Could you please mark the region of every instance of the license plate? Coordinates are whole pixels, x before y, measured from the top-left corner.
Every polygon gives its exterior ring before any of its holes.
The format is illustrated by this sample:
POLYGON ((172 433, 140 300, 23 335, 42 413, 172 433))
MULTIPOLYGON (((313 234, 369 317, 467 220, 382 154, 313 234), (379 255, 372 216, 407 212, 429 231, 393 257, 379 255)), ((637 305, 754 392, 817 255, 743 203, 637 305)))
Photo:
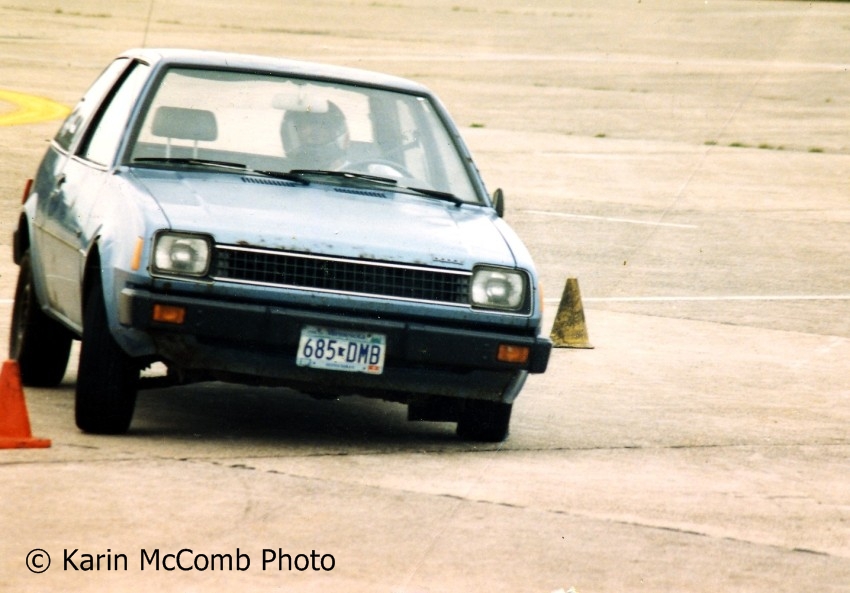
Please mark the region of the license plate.
POLYGON ((305 326, 301 332, 296 361, 296 365, 319 369, 372 374, 382 374, 386 348, 386 336, 382 334, 342 330, 312 326, 305 326))

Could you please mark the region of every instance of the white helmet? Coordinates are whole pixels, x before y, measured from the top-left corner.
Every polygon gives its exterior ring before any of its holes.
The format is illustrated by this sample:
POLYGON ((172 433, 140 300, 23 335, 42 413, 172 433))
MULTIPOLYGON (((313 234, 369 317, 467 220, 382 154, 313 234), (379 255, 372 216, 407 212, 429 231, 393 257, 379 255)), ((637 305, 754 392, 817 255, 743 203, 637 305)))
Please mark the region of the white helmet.
POLYGON ((304 168, 319 169, 326 168, 344 157, 349 143, 348 129, 345 117, 339 107, 328 100, 326 110, 290 110, 286 112, 281 125, 281 137, 286 156, 295 164, 295 168, 304 168))

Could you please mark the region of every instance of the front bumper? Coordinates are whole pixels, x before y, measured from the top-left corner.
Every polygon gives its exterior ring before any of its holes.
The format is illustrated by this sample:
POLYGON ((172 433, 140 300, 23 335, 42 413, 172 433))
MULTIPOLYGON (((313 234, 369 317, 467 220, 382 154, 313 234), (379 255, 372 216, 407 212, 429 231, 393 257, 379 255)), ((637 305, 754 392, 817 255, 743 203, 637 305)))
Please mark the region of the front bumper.
POLYGON ((306 391, 336 395, 351 393, 379 396, 406 402, 410 395, 440 395, 511 402, 519 393, 527 374, 545 372, 552 345, 547 338, 486 330, 473 330, 419 322, 393 321, 269 305, 247 304, 192 297, 157 294, 143 289, 126 288, 120 294, 119 317, 122 324, 149 334, 156 345, 157 353, 169 364, 185 371, 206 371, 216 378, 240 382, 287 385, 306 391), (384 333, 387 345, 384 371, 380 376, 297 367, 295 360, 301 330, 305 325, 322 326, 337 329, 384 333), (152 314, 155 304, 182 307, 186 316, 181 324, 154 322, 152 314), (496 358, 500 345, 528 347, 528 360, 523 363, 502 362, 496 358))

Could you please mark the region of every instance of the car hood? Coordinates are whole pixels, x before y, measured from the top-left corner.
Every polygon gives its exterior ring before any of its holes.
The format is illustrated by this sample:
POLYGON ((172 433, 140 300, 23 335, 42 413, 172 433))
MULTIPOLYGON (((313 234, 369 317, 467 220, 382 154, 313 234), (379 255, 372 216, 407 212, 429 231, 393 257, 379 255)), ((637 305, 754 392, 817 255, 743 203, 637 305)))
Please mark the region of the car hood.
POLYGON ((503 232, 504 224, 491 209, 471 205, 459 207, 448 202, 361 185, 347 186, 313 183, 308 186, 277 179, 220 173, 135 169, 132 175, 159 204, 172 229, 210 233, 218 243, 400 263, 467 269, 478 263, 513 266, 517 263, 503 232))

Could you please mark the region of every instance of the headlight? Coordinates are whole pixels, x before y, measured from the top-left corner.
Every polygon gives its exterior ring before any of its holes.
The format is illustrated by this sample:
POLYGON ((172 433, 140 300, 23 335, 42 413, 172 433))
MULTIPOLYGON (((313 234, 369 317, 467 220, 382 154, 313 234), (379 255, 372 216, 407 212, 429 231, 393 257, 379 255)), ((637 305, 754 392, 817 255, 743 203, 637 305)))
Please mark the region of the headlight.
POLYGON ((203 276, 207 274, 210 262, 211 246, 211 239, 205 236, 190 234, 165 232, 157 235, 155 239, 153 255, 153 272, 175 275, 203 276))
POLYGON ((517 311, 526 305, 527 277, 525 273, 509 269, 480 267, 474 270, 472 278, 471 291, 471 298, 473 306, 517 311))

